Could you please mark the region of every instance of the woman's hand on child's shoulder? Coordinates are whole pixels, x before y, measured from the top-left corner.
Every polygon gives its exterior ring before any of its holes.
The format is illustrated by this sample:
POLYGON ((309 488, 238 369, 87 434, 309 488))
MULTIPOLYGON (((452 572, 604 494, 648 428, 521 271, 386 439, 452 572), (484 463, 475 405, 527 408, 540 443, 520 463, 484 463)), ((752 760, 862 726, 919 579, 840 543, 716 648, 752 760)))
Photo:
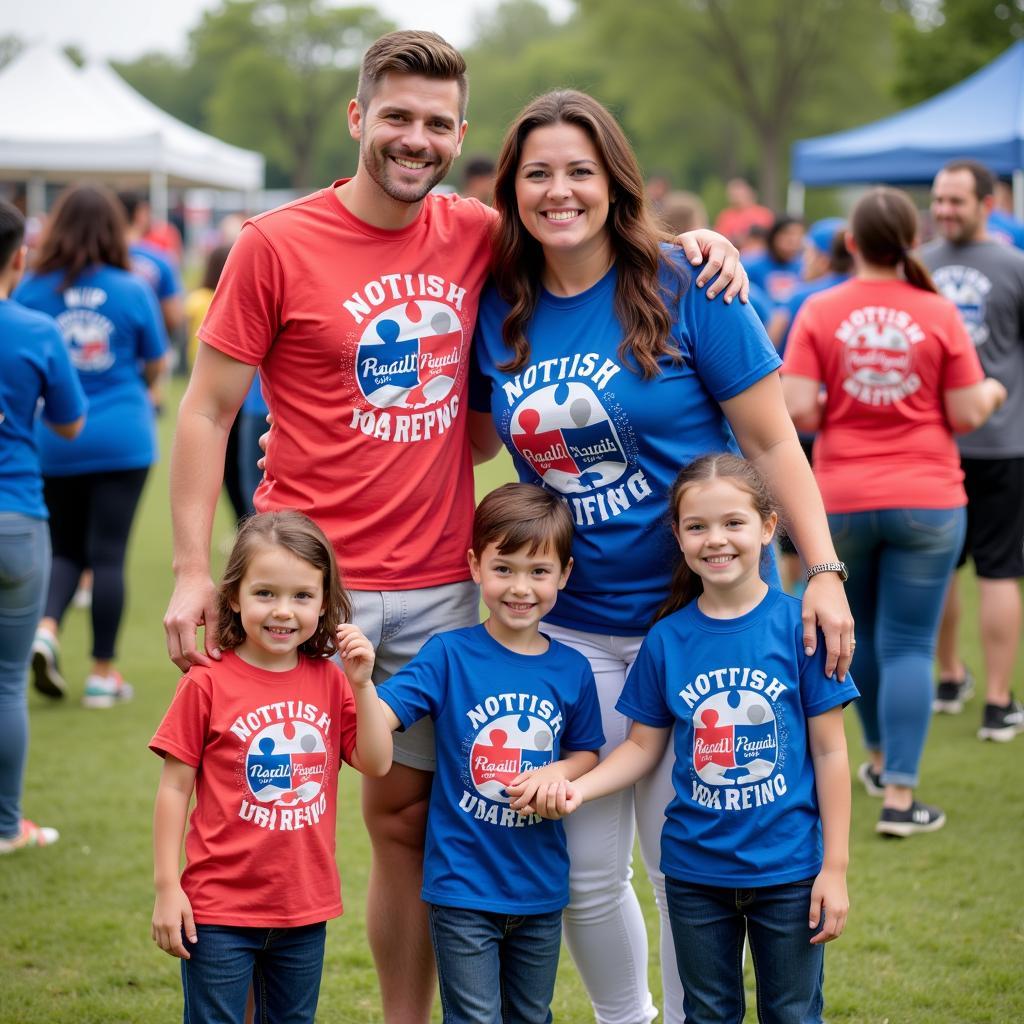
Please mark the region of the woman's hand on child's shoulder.
POLYGON ((154 941, 168 954, 183 959, 190 959, 190 955, 184 945, 182 938, 183 931, 191 944, 197 941, 196 927, 190 902, 179 884, 162 889, 158 889, 153 912, 151 935, 154 941))
POLYGON ((357 626, 346 622, 336 628, 336 643, 346 676, 352 686, 360 688, 370 685, 375 656, 374 650, 369 640, 357 626))
POLYGON ((849 909, 849 901, 845 871, 835 869, 823 868, 814 881, 811 894, 809 921, 809 927, 813 930, 817 928, 820 920, 823 927, 809 940, 813 944, 822 944, 838 938, 844 931, 849 909))

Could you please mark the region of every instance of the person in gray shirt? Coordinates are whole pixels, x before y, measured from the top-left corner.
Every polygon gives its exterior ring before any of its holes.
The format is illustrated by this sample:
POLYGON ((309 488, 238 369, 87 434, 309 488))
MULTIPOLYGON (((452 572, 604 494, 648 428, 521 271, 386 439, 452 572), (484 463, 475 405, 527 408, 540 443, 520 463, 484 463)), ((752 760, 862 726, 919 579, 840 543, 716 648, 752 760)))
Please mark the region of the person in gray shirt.
MULTIPOLYGON (((1009 690, 1021 636, 1022 602, 1019 581, 1024 575, 1024 253, 989 238, 986 224, 994 203, 994 177, 983 164, 965 159, 948 163, 933 182, 931 212, 940 237, 922 249, 921 256, 940 292, 957 305, 973 339, 986 374, 999 380, 1007 388, 1007 399, 982 428, 958 438, 968 498, 967 538, 960 565, 971 555, 978 579, 980 630, 986 670, 986 704, 978 737, 1007 742, 1024 729, 1024 708, 1009 690)), ((954 574, 938 641, 940 676, 934 710, 957 714, 973 690, 973 681, 960 656, 956 638, 962 610, 954 574)))

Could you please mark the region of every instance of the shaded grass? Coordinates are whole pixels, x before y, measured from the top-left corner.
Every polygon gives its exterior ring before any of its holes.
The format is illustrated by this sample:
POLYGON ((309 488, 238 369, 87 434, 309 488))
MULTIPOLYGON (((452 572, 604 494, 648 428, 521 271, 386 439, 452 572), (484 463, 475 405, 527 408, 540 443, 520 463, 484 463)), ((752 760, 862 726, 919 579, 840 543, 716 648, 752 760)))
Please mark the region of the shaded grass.
MULTIPOLYGON (((64 667, 72 689, 71 699, 54 705, 31 693, 32 742, 25 798, 26 814, 61 829, 62 841, 51 849, 0 859, 0 903, 6 928, 0 947, 0 1024, 180 1021, 181 1002, 177 963, 158 951, 148 936, 151 907, 150 814, 160 763, 145 747, 173 692, 178 673, 166 658, 161 619, 171 587, 169 505, 165 459, 148 483, 131 550, 129 606, 121 638, 121 669, 136 686, 136 701, 109 712, 84 712, 77 703, 87 665, 86 614, 69 612, 63 635, 64 667)), ((933 1022, 999 1024, 1024 1020, 1024 868, 1024 738, 1011 745, 981 744, 974 737, 982 704, 977 697, 962 716, 937 718, 926 750, 921 797, 942 804, 950 820, 944 831, 902 842, 881 840, 872 832, 879 805, 855 787, 850 888, 853 909, 845 937, 828 948, 825 998, 829 1022, 933 1022)), ((380 1021, 376 982, 364 930, 364 905, 370 849, 358 811, 358 782, 350 770, 342 776, 338 850, 347 914, 330 924, 319 1020, 343 1023, 380 1021)), ((563 955, 554 1009, 555 1020, 577 1024, 593 1019, 569 956, 563 955)), ((965 650, 975 668, 981 665, 973 628, 976 594, 971 580, 965 580, 965 650)), ((509 464, 502 460, 484 467, 477 477, 481 494, 510 476, 509 464)), ((860 760, 856 715, 846 717, 853 766, 860 760)), ((650 926, 656 920, 638 859, 637 884, 650 926)), ((660 994, 656 941, 651 942, 651 986, 660 994)), ((230 539, 229 521, 222 514, 215 532, 219 543, 230 539)), ((166 453, 171 425, 167 418, 160 426, 166 453)))

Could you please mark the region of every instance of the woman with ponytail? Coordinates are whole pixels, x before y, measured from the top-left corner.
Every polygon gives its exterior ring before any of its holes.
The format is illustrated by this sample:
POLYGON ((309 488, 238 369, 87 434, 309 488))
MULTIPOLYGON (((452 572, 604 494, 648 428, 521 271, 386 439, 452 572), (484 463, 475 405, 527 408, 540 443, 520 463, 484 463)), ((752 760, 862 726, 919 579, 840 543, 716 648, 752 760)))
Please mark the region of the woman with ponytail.
MULTIPOLYGON (((595 673, 608 752, 625 738, 630 720, 614 707, 643 641, 669 591, 672 568, 680 553, 663 508, 679 467, 708 452, 741 451, 761 470, 777 494, 793 537, 808 565, 819 564, 803 606, 808 646, 827 646, 826 668, 845 677, 853 626, 835 560, 823 507, 782 398, 777 355, 751 309, 738 303, 710 302, 696 284, 697 272, 657 229, 647 207, 641 171, 619 124, 597 100, 575 90, 560 90, 536 98, 513 120, 498 160, 492 288, 481 298, 475 342, 469 430, 476 451, 489 455, 504 443, 522 481, 537 483, 563 497, 574 518, 573 573, 543 625, 545 633, 586 655, 595 673)), ((563 931, 601 1024, 643 1024, 657 1014, 648 987, 646 929, 629 876, 635 830, 662 915, 662 964, 665 1024, 681 1024, 683 999, 672 949, 660 862, 661 834, 672 789, 670 754, 651 776, 574 814, 566 826, 571 892, 563 931)))
POLYGON ((933 654, 945 588, 964 539, 966 495, 953 433, 976 430, 1006 398, 1003 386, 985 375, 955 306, 937 294, 927 270, 913 254, 918 218, 909 197, 897 190, 879 187, 866 194, 854 209, 846 242, 856 264, 854 279, 809 299, 793 322, 782 372, 787 405, 799 430, 818 431, 813 464, 838 553, 849 567, 848 591, 861 640, 853 664, 862 699, 857 703, 870 760, 858 772, 869 794, 884 797, 877 832, 901 837, 940 829, 946 820, 941 809, 915 801, 919 765, 931 715, 933 654))

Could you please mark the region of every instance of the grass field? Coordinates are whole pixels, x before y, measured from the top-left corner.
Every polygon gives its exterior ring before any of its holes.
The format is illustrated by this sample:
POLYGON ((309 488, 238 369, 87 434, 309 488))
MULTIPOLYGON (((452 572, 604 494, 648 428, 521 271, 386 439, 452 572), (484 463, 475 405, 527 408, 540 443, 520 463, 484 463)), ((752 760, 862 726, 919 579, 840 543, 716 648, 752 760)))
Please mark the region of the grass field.
MULTIPOLYGON (((121 637, 121 668, 136 687, 136 701, 108 712, 85 712, 78 703, 86 666, 86 615, 70 612, 63 633, 64 669, 72 685, 71 699, 55 705, 30 692, 32 739, 25 804, 26 814, 62 830, 55 848, 0 858, 0 906, 7 931, 0 945, 0 1024, 170 1022, 181 1019, 178 964, 157 949, 148 937, 151 908, 150 813, 160 763, 145 747, 173 691, 178 674, 166 657, 160 620, 171 588, 166 457, 149 481, 131 550, 129 607, 121 637)), ((827 950, 826 1007, 829 1022, 1019 1024, 1024 1015, 1024 737, 1007 747, 975 740, 981 701, 977 697, 962 716, 938 718, 929 739, 920 794, 945 808, 950 822, 940 833, 904 841, 882 841, 872 832, 879 805, 855 788, 850 886, 852 909, 847 933, 827 950)), ((344 771, 338 848, 347 914, 331 924, 318 1021, 369 1024, 380 1020, 375 978, 363 930, 369 844, 359 815, 356 779, 344 771)), ((562 961, 554 1011, 556 1021, 578 1024, 593 1019, 568 955, 562 961)), ((508 476, 508 463, 488 465, 477 479, 482 493, 508 476)), ((852 765, 861 759, 855 714, 847 716, 852 765)), ((972 665, 981 666, 973 630, 968 627, 964 645, 972 665)), ((640 868, 637 882, 650 922, 655 919, 640 868)), ((230 540, 226 516, 217 525, 217 542, 230 540)), ((651 982, 659 992, 656 948, 652 947, 651 982)), ((969 581, 965 594, 971 622, 976 596, 969 581)), ((162 422, 166 456, 172 423, 162 422)), ((1018 662, 1018 692, 1024 667, 1018 662)))

